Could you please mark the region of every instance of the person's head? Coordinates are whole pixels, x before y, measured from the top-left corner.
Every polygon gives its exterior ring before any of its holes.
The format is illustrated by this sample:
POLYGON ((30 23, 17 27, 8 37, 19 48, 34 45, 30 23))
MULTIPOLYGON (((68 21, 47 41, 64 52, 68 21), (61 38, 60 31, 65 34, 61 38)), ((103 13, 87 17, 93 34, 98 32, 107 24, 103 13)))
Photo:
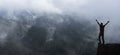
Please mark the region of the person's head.
POLYGON ((102 25, 103 25, 103 23, 99 24, 102 25))

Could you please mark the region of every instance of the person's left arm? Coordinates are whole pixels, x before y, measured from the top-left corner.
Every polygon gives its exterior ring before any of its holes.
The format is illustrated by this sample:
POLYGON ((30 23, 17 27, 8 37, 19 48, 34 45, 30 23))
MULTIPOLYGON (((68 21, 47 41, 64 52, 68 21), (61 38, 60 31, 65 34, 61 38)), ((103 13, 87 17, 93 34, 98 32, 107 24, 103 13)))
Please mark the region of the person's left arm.
POLYGON ((107 23, 103 26, 106 26, 109 22, 108 20, 107 23))

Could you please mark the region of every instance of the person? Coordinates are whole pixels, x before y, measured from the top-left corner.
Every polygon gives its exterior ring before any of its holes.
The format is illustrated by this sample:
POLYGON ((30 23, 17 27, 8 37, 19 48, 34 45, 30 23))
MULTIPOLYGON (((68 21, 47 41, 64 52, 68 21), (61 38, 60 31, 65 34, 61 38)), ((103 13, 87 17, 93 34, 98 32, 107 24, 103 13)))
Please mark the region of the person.
POLYGON ((105 43, 104 36, 104 31, 105 27, 109 22, 108 20, 107 22, 104 26, 102 22, 100 24, 96 18, 96 22, 98 23, 100 31, 99 34, 98 38, 99 42, 100 45, 101 43, 101 37, 102 39, 103 45, 105 43))

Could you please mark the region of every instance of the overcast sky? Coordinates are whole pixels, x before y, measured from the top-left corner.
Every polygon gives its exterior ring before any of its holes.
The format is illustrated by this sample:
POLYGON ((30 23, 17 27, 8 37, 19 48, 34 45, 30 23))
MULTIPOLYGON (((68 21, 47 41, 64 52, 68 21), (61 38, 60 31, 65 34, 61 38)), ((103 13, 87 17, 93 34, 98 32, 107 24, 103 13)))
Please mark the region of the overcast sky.
POLYGON ((106 28, 106 32, 105 36, 106 34, 105 38, 110 41, 115 42, 116 42, 116 39, 120 44, 119 38, 120 40, 120 32, 119 30, 120 26, 119 22, 120 18, 120 0, 0 0, 0 10, 5 10, 9 13, 7 14, 10 15, 14 12, 13 11, 30 10, 32 10, 32 11, 40 13, 43 12, 51 13, 64 14, 72 14, 70 13, 74 14, 81 15, 81 14, 89 18, 87 19, 94 24, 96 24, 97 25, 95 21, 95 19, 97 19, 104 23, 108 21, 106 20, 110 20, 110 24, 108 24, 108 26, 106 28))

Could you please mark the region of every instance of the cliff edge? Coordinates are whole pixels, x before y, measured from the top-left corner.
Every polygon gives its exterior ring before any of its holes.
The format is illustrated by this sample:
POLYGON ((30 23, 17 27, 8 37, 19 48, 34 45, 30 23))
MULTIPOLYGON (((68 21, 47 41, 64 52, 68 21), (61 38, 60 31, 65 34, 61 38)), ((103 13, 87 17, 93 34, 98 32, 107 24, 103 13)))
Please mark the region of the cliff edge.
POLYGON ((99 44, 97 50, 97 55, 120 55, 120 44, 99 44))

